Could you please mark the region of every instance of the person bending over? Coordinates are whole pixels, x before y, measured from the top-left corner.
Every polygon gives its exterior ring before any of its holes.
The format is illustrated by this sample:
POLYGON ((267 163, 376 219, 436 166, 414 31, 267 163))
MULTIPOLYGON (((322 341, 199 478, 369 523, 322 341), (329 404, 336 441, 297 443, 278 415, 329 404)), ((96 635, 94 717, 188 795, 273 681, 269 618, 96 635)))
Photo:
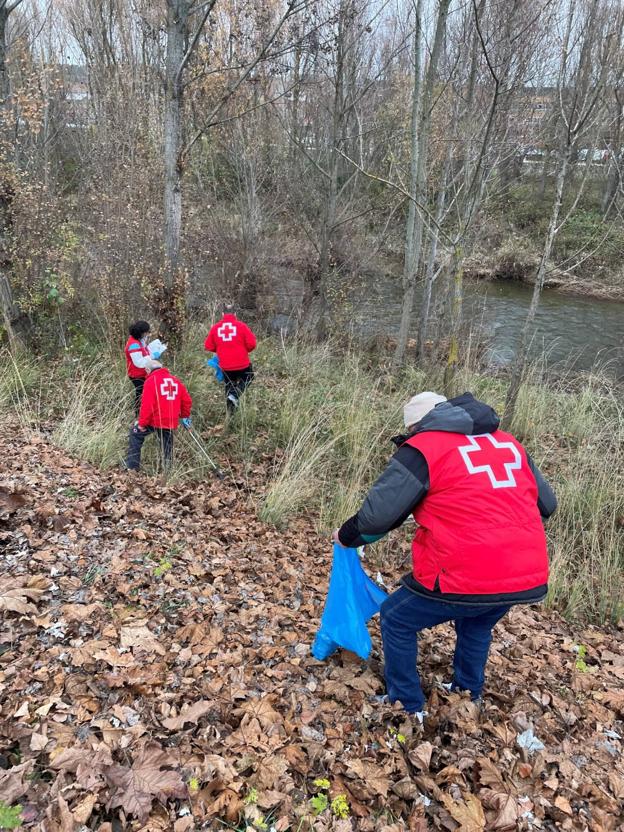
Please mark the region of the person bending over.
POLYGON ((417 670, 417 634, 422 630, 452 620, 456 631, 453 677, 447 688, 469 691, 474 701, 481 697, 493 626, 516 604, 541 602, 547 594, 548 566, 546 539, 542 521, 556 510, 555 494, 520 443, 512 435, 499 430, 499 418, 492 408, 467 393, 449 400, 427 391, 414 397, 403 407, 407 434, 393 439, 398 448, 383 474, 375 482, 358 512, 333 533, 334 541, 350 548, 375 542, 412 515, 417 525, 412 546, 412 570, 380 608, 387 695, 423 723, 425 699, 417 670))
POLYGON ((142 446, 147 436, 155 432, 159 443, 161 460, 164 468, 170 467, 172 461, 174 433, 180 419, 185 428, 190 429, 192 400, 185 385, 158 362, 153 361, 154 368, 146 367, 147 374, 138 418, 130 432, 128 453, 126 461, 126 469, 139 471, 140 467, 142 446))

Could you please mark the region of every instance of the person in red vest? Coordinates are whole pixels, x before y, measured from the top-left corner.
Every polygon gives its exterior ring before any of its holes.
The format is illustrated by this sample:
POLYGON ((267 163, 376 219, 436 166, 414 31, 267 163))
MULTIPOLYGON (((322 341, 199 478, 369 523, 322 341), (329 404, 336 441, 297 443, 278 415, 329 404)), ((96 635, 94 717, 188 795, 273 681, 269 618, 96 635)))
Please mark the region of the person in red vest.
POLYGON ((147 369, 151 364, 152 360, 147 344, 147 338, 150 332, 150 324, 146 321, 138 320, 129 327, 129 337, 125 346, 125 354, 127 370, 127 374, 135 389, 135 412, 138 417, 144 384, 147 377, 147 369))
POLYGON ((158 437, 163 464, 165 468, 170 466, 172 460, 174 432, 177 428, 179 420, 187 430, 191 428, 191 415, 192 400, 185 385, 158 362, 153 361, 154 368, 147 367, 147 374, 138 419, 130 431, 128 452, 125 469, 138 471, 140 467, 142 447, 146 437, 155 432, 158 437))
POLYGON ((256 347, 257 343, 255 335, 247 325, 237 318, 233 305, 225 303, 222 317, 210 330, 205 341, 205 349, 218 355, 219 365, 224 375, 226 401, 228 412, 232 412, 238 407, 240 397, 253 379, 253 370, 249 355, 256 347))
POLYGON ((511 435, 499 430, 499 418, 492 408, 467 393, 447 401, 443 396, 428 391, 414 397, 403 407, 407 434, 393 439, 398 448, 384 473, 373 485, 359 511, 332 534, 334 541, 350 548, 374 542, 412 516, 417 524, 412 546, 412 571, 381 606, 381 625, 385 662, 385 677, 389 701, 398 702, 422 724, 425 714, 425 698, 417 671, 417 634, 422 630, 453 620, 457 636, 452 679, 446 690, 468 690, 473 700, 480 701, 493 627, 514 604, 539 602, 547 596, 548 560, 543 520, 556 511, 556 496, 521 444, 511 435))

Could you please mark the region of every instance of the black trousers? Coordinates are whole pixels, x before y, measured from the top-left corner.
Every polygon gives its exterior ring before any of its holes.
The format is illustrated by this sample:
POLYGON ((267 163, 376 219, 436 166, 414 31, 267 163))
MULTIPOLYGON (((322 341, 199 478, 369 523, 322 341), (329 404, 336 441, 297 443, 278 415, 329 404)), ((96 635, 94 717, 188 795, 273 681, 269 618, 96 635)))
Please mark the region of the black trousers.
POLYGON ((242 370, 231 370, 227 371, 223 370, 225 391, 228 409, 233 410, 237 405, 229 399, 230 395, 234 396, 237 402, 241 395, 253 380, 254 374, 252 364, 242 370))
POLYGON ((156 433, 159 444, 161 462, 164 468, 170 467, 172 461, 173 451, 173 430, 160 428, 148 427, 142 432, 135 423, 130 431, 128 454, 125 467, 129 470, 139 470, 140 468, 142 446, 146 438, 152 433, 156 433))
POLYGON ((135 392, 135 396, 134 407, 137 418, 139 414, 145 378, 129 378, 134 387, 135 392))

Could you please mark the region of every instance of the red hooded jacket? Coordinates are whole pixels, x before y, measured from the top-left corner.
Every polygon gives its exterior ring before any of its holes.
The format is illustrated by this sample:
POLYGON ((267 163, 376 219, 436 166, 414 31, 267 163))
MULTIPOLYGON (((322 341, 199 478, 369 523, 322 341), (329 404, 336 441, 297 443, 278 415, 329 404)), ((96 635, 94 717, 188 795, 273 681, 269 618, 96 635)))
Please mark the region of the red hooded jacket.
POLYGON ((246 369, 250 363, 249 353, 256 348, 256 337, 248 326, 233 314, 225 314, 210 330, 205 341, 205 350, 217 353, 221 369, 225 372, 246 369))
POLYGON ((129 337, 126 343, 125 350, 125 354, 127 369, 127 374, 130 379, 144 379, 148 376, 146 370, 135 366, 131 358, 131 352, 137 351, 141 356, 149 356, 150 354, 148 348, 140 341, 132 337, 129 337))
POLYGON ((185 385, 165 368, 161 368, 153 371, 149 374, 144 386, 138 421, 139 427, 144 428, 148 427, 168 429, 176 429, 180 418, 187 418, 191 414, 192 400, 185 385))
POLYGON ((513 436, 500 430, 478 435, 468 435, 434 430, 413 434, 406 443, 422 452, 429 470, 429 489, 425 498, 416 507, 413 516, 418 525, 412 545, 413 578, 427 589, 433 590, 437 580, 440 593, 461 593, 470 595, 513 594, 546 584, 548 580, 548 563, 546 539, 538 506, 538 488, 523 448, 513 436))

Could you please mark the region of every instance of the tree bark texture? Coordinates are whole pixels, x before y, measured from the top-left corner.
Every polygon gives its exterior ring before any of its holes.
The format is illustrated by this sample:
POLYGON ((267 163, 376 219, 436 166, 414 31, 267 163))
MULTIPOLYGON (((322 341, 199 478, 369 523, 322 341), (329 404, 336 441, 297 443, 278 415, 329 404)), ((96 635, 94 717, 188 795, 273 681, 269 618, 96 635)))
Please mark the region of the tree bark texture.
MULTIPOLYGON (((406 224, 403 277, 404 292, 400 325, 396 350, 394 354, 393 365, 396 369, 403 361, 408 337, 414 301, 416 284, 422 239, 422 230, 423 222, 418 213, 415 199, 410 199, 408 207, 408 212, 406 224)), ((415 11, 415 23, 413 61, 414 65, 413 74, 410 143, 410 192, 416 199, 422 189, 422 173, 420 161, 419 132, 422 100, 422 35, 421 0, 418 0, 415 11)))
POLYGON ((13 163, 5 154, 9 146, 8 140, 2 135, 5 130, 4 118, 9 105, 10 91, 10 80, 7 66, 8 36, 8 24, 10 15, 23 0, 15 0, 11 3, 3 0, 0 3, 0 165, 5 166, 0 184, 0 307, 2 315, 2 323, 12 348, 18 343, 18 332, 25 319, 14 300, 10 277, 11 268, 10 239, 12 223, 12 213, 13 186, 7 174, 13 163))
POLYGON ((406 241, 404 275, 404 293, 400 328, 392 363, 394 370, 403 363, 412 318, 419 264, 421 259, 424 224, 425 219, 415 202, 424 205, 427 199, 427 191, 426 187, 428 152, 430 134, 434 87, 446 29, 450 0, 439 0, 434 39, 421 97, 420 89, 420 2, 417 7, 414 62, 414 85, 412 111, 412 155, 410 177, 410 193, 411 197, 406 230, 406 241), (414 151, 417 159, 414 164, 414 151))
POLYGON ((181 191, 182 173, 181 158, 183 89, 181 75, 187 37, 189 8, 187 0, 167 0, 167 35, 165 89, 164 138, 164 248, 165 252, 164 277, 166 287, 171 290, 174 286, 179 265, 182 227, 182 195, 181 191))

